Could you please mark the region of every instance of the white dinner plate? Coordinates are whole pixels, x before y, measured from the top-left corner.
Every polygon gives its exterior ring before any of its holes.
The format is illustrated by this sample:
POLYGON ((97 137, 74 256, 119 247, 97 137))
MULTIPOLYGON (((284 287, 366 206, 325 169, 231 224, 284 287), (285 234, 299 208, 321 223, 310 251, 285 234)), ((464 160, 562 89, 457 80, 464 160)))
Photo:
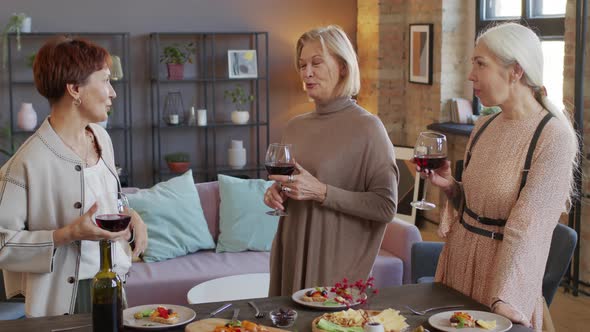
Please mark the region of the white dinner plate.
POLYGON ((196 316, 195 311, 187 307, 169 304, 154 304, 150 305, 143 305, 125 309, 123 313, 124 326, 140 329, 159 329, 183 325, 192 321, 196 316), (179 314, 179 319, 177 323, 173 324, 164 324, 150 321, 148 318, 137 319, 133 318, 135 313, 144 311, 150 309, 155 309, 160 306, 170 309, 179 314))
MULTIPOLYGON (((329 291, 332 287, 328 286, 329 287, 319 287, 328 290, 328 300, 325 302, 307 302, 303 300, 303 297, 307 291, 316 289, 317 287, 303 289, 293 293, 292 298, 293 300, 301 305, 317 309, 327 309, 325 310, 347 308, 346 304, 337 303, 333 303, 334 301, 327 302, 333 299, 338 296, 337 294, 329 291)), ((358 289, 351 289, 351 291, 354 301, 349 307, 357 306, 360 302, 359 293, 358 289)))
POLYGON ((501 332, 509 330, 512 326, 511 321, 503 316, 489 312, 469 310, 460 310, 462 312, 465 312, 472 316, 475 320, 479 319, 489 321, 496 320, 496 329, 488 330, 480 327, 472 328, 458 328, 452 327, 449 319, 453 314, 459 310, 453 310, 455 311, 448 311, 439 313, 432 316, 427 320, 433 327, 442 331, 453 332, 461 331, 462 332, 481 332, 485 331, 490 332, 501 332))

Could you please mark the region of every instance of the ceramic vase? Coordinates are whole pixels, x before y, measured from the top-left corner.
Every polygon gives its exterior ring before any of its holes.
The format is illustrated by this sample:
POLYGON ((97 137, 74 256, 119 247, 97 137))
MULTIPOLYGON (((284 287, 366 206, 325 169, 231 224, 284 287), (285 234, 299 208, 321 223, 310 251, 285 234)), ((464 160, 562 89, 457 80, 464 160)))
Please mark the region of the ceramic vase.
POLYGON ((206 126, 207 124, 207 110, 205 109, 200 109, 198 110, 197 111, 197 115, 198 125, 201 126, 206 126))
POLYGON ((234 124, 245 124, 248 122, 249 118, 249 112, 247 111, 240 111, 236 110, 231 112, 231 119, 234 124))
POLYGON ((239 169, 243 168, 246 164, 246 151, 243 145, 243 141, 239 140, 232 140, 230 148, 228 150, 228 163, 231 168, 235 169, 239 169))
POLYGON ((37 114, 33 108, 32 103, 22 103, 18 115, 18 127, 23 130, 30 131, 34 130, 37 125, 37 114))
POLYGON ((22 33, 30 33, 31 31, 31 17, 27 16, 28 17, 25 17, 21 24, 20 31, 22 33))

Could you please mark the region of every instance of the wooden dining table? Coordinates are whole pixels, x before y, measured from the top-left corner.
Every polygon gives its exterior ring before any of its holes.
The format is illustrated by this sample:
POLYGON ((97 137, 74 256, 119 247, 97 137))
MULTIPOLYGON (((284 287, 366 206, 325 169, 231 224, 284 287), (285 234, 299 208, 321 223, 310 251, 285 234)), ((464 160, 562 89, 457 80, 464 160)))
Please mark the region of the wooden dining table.
MULTIPOLYGON (((368 304, 363 304, 364 308, 375 310, 380 310, 388 308, 399 310, 402 315, 407 318, 407 323, 411 326, 406 330, 410 332, 420 325, 432 332, 438 331, 428 324, 428 318, 432 315, 447 310, 434 311, 422 316, 412 314, 405 306, 409 306, 415 309, 423 309, 440 306, 461 304, 465 307, 455 310, 472 310, 489 311, 489 308, 458 292, 442 284, 436 283, 427 283, 425 284, 411 284, 395 287, 380 289, 377 295, 370 297, 368 304)), ((253 300, 265 314, 264 318, 258 319, 254 318, 254 310, 247 304, 247 300, 232 301, 232 308, 240 308, 240 320, 250 320, 263 325, 272 326, 272 322, 269 316, 269 311, 279 308, 291 308, 297 311, 298 317, 294 325, 285 329, 290 331, 307 332, 312 330, 311 324, 312 320, 326 312, 300 305, 292 300, 289 296, 280 296, 253 300)), ((30 331, 64 331, 73 332, 92 331, 92 318, 90 314, 69 315, 45 317, 6 321, 0 321, 0 331, 4 332, 13 331, 21 332, 30 331)), ((196 320, 208 318, 210 313, 221 306, 224 302, 192 304, 186 306, 192 308, 196 313, 196 320)), ((530 332, 533 330, 521 325, 513 325, 509 332, 530 332)), ((231 308, 220 313, 215 317, 230 319, 232 312, 231 308)), ((165 331, 184 331, 185 325, 166 329, 165 331)), ((126 328, 125 331, 139 331, 139 329, 126 328)))

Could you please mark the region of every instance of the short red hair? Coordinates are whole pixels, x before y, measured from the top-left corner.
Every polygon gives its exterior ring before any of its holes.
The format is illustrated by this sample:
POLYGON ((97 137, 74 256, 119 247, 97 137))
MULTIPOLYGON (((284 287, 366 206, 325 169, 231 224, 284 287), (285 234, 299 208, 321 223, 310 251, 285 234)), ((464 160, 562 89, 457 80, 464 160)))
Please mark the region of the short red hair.
POLYGON ((72 38, 64 36, 57 36, 46 42, 37 53, 33 65, 33 71, 36 87, 39 93, 48 99, 51 105, 60 100, 65 94, 67 84, 74 84, 83 85, 91 74, 102 69, 106 66, 110 67, 112 62, 111 57, 107 50, 100 46, 90 41, 79 38, 72 38))

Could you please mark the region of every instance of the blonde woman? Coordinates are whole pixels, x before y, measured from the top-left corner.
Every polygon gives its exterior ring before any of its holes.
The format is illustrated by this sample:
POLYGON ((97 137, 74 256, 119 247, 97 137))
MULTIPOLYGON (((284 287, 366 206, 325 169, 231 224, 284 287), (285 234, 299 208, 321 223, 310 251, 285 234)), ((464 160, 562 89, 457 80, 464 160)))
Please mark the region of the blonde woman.
POLYGON ((392 145, 381 121, 358 105, 352 98, 360 90, 360 78, 356 54, 346 34, 338 26, 329 26, 305 32, 297 41, 296 61, 300 77, 305 85, 307 94, 315 103, 315 110, 292 119, 285 129, 282 142, 292 144, 297 163, 295 176, 269 176, 277 182, 267 190, 263 201, 270 207, 281 209, 287 208, 288 216, 282 217, 273 244, 271 255, 271 276, 270 295, 290 295, 295 291, 308 287, 331 285, 345 277, 353 281, 367 278, 377 255, 387 223, 392 221, 396 211, 398 174, 392 145))

